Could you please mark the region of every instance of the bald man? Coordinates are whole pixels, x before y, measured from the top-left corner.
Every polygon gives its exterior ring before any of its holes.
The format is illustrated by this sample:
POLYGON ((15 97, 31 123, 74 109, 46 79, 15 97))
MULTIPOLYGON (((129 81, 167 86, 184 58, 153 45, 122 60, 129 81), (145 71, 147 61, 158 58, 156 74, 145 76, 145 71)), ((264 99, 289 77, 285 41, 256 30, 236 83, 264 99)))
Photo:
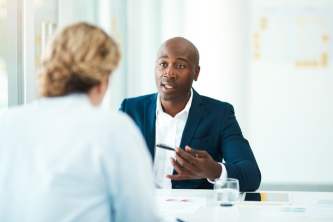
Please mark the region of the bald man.
POLYGON ((233 105, 200 95, 192 87, 193 81, 197 81, 200 73, 199 58, 199 53, 196 47, 186 39, 178 37, 168 40, 161 45, 158 51, 155 69, 155 76, 158 93, 139 97, 126 99, 122 102, 120 110, 128 114, 137 124, 145 138, 148 147, 154 161, 153 168, 156 187, 166 189, 212 189, 215 178, 225 180, 229 178, 238 178, 241 191, 254 191, 260 186, 261 174, 252 151, 247 140, 243 136, 234 114, 233 105), (156 147, 157 144, 165 144, 171 147, 175 147, 175 152, 156 147))

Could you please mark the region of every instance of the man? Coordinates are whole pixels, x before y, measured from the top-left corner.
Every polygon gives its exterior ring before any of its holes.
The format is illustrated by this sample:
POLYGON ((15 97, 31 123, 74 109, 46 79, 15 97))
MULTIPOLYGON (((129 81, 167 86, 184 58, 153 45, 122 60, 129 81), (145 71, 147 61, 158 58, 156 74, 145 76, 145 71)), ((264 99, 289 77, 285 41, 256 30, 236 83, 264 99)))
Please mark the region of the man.
POLYGON ((244 138, 235 117, 233 108, 230 104, 199 95, 192 87, 193 80, 197 81, 200 71, 198 50, 191 42, 183 38, 177 37, 168 40, 161 45, 158 51, 155 72, 156 85, 159 93, 134 98, 126 99, 122 102, 120 110, 128 114, 134 120, 141 130, 144 136, 150 152, 154 160, 153 170, 155 175, 155 182, 158 187, 163 188, 196 189, 212 189, 214 179, 219 178, 235 178, 239 180, 240 190, 245 191, 255 190, 260 186, 261 175, 254 156, 248 142, 244 138), (175 147, 175 152, 168 151, 155 146, 160 143, 175 147), (188 153, 198 154, 196 158, 188 153), (223 158, 226 163, 221 163, 223 158))

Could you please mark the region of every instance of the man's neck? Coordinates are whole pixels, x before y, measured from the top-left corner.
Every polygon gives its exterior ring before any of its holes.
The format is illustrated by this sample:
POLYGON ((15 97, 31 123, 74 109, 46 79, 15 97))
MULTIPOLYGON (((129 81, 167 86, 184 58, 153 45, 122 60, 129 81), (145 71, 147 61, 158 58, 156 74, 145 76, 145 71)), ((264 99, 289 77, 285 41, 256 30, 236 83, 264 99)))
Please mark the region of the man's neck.
POLYGON ((161 104, 163 111, 173 117, 174 117, 186 107, 186 105, 190 98, 190 91, 189 93, 182 98, 181 98, 176 101, 167 101, 160 98, 161 100, 161 104))

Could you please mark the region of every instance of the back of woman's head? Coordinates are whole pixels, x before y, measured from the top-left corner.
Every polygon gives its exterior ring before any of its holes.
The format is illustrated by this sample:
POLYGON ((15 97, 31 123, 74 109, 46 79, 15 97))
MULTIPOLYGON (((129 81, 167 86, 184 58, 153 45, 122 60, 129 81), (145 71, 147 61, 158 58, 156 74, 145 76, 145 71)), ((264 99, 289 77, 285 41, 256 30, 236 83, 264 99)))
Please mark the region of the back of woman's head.
POLYGON ((49 97, 62 96, 74 92, 82 92, 86 93, 95 85, 99 84, 103 75, 110 75, 112 71, 116 68, 121 57, 119 48, 112 38, 106 34, 103 30, 95 26, 81 22, 66 27, 58 32, 56 32, 48 44, 46 51, 42 59, 43 68, 38 75, 38 82, 42 96, 49 97))

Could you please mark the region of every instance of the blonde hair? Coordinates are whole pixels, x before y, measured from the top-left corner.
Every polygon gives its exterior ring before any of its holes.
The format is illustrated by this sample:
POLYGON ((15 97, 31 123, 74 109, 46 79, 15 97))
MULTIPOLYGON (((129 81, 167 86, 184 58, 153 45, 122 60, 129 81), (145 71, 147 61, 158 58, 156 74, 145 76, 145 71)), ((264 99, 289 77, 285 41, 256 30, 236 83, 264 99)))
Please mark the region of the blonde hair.
POLYGON ((46 51, 42 59, 43 68, 38 74, 37 79, 41 95, 47 97, 51 97, 62 96, 74 92, 88 92, 94 85, 99 84, 103 75, 110 74, 117 66, 121 56, 120 50, 114 40, 104 32, 101 28, 82 22, 80 22, 66 27, 55 33, 53 37, 49 42, 47 46, 46 51))

